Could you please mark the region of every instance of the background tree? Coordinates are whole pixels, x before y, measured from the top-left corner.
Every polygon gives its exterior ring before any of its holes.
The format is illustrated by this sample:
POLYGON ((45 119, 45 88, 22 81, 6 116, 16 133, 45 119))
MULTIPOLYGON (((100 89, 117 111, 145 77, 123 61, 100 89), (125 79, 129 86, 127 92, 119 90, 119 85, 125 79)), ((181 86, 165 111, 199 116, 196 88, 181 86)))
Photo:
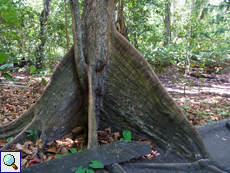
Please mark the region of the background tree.
POLYGON ((170 0, 168 0, 168 1, 165 6, 165 16, 164 20, 165 26, 165 33, 164 46, 167 46, 168 45, 170 40, 171 40, 171 13, 170 8, 171 4, 170 0))
POLYGON ((42 69, 43 60, 44 58, 44 46, 46 42, 46 34, 47 30, 46 32, 47 23, 50 11, 51 1, 52 0, 44 0, 44 8, 42 12, 41 11, 40 22, 40 32, 39 37, 41 41, 41 42, 38 47, 37 51, 36 62, 36 68, 41 69, 42 69))

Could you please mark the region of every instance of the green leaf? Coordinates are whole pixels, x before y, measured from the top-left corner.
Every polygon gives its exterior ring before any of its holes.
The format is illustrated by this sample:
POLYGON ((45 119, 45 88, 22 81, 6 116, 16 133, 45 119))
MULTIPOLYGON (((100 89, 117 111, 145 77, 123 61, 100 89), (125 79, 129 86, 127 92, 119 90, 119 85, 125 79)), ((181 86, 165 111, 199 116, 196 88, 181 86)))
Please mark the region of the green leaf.
POLYGON ((9 137, 5 140, 8 142, 10 142, 13 138, 14 137, 9 137))
POLYGON ((14 66, 13 63, 9 63, 11 64, 5 64, 1 66, 0 67, 0 71, 4 71, 8 69, 9 68, 13 67, 14 66))
POLYGON ((84 173, 85 171, 86 170, 81 168, 83 168, 83 166, 79 166, 76 170, 75 173, 80 173, 84 173), (83 171, 84 171, 84 172, 83 172, 83 171))
POLYGON ((120 141, 125 141, 125 139, 123 138, 121 138, 120 141))
POLYGON ((45 85, 46 83, 46 82, 45 78, 42 78, 42 84, 45 85))
POLYGON ((13 77, 7 73, 3 73, 0 75, 9 80, 14 81, 13 77))
POLYGON ((24 131, 31 134, 35 132, 32 130, 28 130, 24 131))
POLYGON ((94 173, 94 170, 90 168, 84 168, 86 169, 86 173, 94 173))
POLYGON ((30 74, 34 72, 36 69, 37 68, 33 66, 30 70, 30 74))
POLYGON ((212 123, 214 121, 210 120, 207 119, 206 121, 209 123, 212 123))
POLYGON ((197 109, 196 111, 200 113, 203 113, 201 111, 197 109))
POLYGON ((89 165, 89 167, 94 168, 104 168, 104 165, 100 162, 96 160, 95 160, 91 161, 91 163, 89 165))
POLYGON ((228 115, 224 112, 218 112, 218 114, 224 115, 228 115))
POLYGON ((187 109, 191 106, 185 105, 184 104, 184 108, 187 109))
POLYGON ((187 113, 185 114, 186 118, 189 114, 187 113))
POLYGON ((78 150, 78 152, 80 152, 86 150, 86 148, 85 148, 81 150, 78 150))
POLYGON ((210 112, 208 113, 205 112, 205 114, 211 115, 214 114, 210 112))
POLYGON ((69 155, 73 153, 71 153, 65 153, 65 155, 69 155))
POLYGON ((57 158, 59 158, 63 156, 60 154, 56 154, 57 156, 57 158))
POLYGON ((75 148, 70 148, 71 153, 76 153, 77 151, 77 149, 75 148))
POLYGON ((8 54, 3 54, 5 53, 0 52, 0 64, 3 63, 8 56, 8 54))
POLYGON ((10 72, 15 71, 13 70, 18 70, 20 68, 18 67, 14 68, 9 69, 10 72))
POLYGON ((131 132, 128 130, 124 130, 123 133, 123 137, 124 137, 126 141, 131 141, 131 132))

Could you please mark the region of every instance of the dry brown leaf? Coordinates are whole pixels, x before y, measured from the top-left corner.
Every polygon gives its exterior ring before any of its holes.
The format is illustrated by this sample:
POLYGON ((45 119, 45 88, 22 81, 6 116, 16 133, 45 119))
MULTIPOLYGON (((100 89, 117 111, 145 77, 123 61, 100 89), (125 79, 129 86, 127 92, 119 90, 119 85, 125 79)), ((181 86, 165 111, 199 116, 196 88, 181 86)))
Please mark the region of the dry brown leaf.
POLYGON ((2 144, 6 144, 7 142, 5 140, 1 139, 0 142, 0 146, 2 144))
POLYGON ((97 132, 98 136, 108 135, 108 133, 104 131, 99 131, 97 132))
POLYGON ((108 144, 108 141, 102 140, 99 141, 104 144, 108 144))
POLYGON ((14 106, 9 104, 5 104, 4 106, 9 109, 14 109, 14 106))
POLYGON ((52 148, 47 149, 47 152, 53 153, 57 154, 58 152, 57 153, 57 149, 54 145, 52 148))
POLYGON ((26 147, 23 145, 18 143, 16 144, 15 145, 15 149, 17 149, 21 147, 26 147))
POLYGON ((38 146, 38 149, 41 150, 42 150, 43 146, 43 143, 41 139, 37 138, 37 139, 35 143, 36 146, 38 146))
POLYGON ((72 139, 68 138, 64 139, 70 144, 74 143, 74 141, 72 139))
POLYGON ((55 156, 51 155, 48 155, 45 161, 46 162, 51 160, 57 158, 56 154, 55 156))
POLYGON ((29 161, 26 159, 21 159, 21 167, 24 168, 28 167, 29 165, 29 161))
POLYGON ((26 139, 24 143, 24 146, 28 145, 32 145, 33 143, 33 142, 27 139, 26 139))
POLYGON ((64 144, 66 143, 60 140, 55 140, 55 141, 58 145, 62 146, 66 145, 64 144))
POLYGON ((111 128, 109 127, 110 128, 106 128, 105 131, 106 132, 109 134, 111 134, 111 128))
POLYGON ((73 137, 73 132, 71 132, 67 134, 63 137, 64 139, 67 138, 72 139, 73 137))
POLYGON ((66 147, 62 147, 60 153, 63 155, 70 152, 68 150, 66 147))
POLYGON ((76 143, 76 141, 80 142, 84 142, 86 138, 85 135, 78 135, 75 140, 76 143))
POLYGON ((5 117, 2 123, 5 124, 6 124, 10 121, 6 118, 5 117))
POLYGON ((73 133, 77 134, 81 132, 86 130, 86 127, 84 125, 80 125, 71 130, 73 133))
POLYGON ((112 135, 115 140, 118 140, 122 137, 121 136, 120 132, 116 132, 112 134, 112 135))
POLYGON ((34 154, 29 150, 24 147, 21 146, 17 148, 14 150, 21 151, 27 154, 32 154, 30 155, 34 154))

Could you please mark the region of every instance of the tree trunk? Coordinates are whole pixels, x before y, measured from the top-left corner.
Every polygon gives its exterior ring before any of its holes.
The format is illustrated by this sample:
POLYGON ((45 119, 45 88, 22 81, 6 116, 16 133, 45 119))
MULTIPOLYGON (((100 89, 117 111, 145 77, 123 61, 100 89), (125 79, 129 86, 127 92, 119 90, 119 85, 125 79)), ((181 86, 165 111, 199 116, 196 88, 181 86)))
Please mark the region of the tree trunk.
POLYGON ((165 17, 164 21, 165 25, 165 33, 164 46, 167 46, 168 45, 170 40, 171 40, 171 22, 170 18, 171 16, 170 7, 171 5, 170 0, 168 0, 167 4, 165 6, 165 17))
POLYGON ((69 50, 69 46, 68 33, 68 23, 67 19, 68 21, 67 16, 67 11, 66 4, 66 0, 64 0, 65 16, 65 25, 66 37, 67 51, 69 50))
POLYGON ((120 29, 121 30, 119 30, 122 35, 128 40, 129 40, 128 35, 128 33, 127 28, 125 24, 124 9, 124 0, 121 0, 120 3, 120 4, 117 11, 118 15, 117 20, 118 25, 119 23, 120 29))
POLYGON ((37 51, 36 60, 36 68, 41 69, 42 69, 42 65, 44 57, 44 48, 46 41, 46 32, 47 22, 49 15, 50 10, 51 0, 45 0, 44 3, 44 8, 42 12, 41 11, 40 22, 40 31, 39 35, 41 42, 38 47, 37 51))
POLYGON ((94 147, 97 143, 96 130, 101 130, 109 126, 114 131, 130 130, 133 138, 145 138, 152 141, 166 152, 173 152, 187 161, 197 161, 197 160, 210 157, 205 148, 200 136, 197 131, 189 122, 173 99, 164 88, 151 67, 141 54, 115 28, 115 18, 113 18, 112 25, 110 32, 110 50, 109 63, 105 66, 101 66, 106 59, 108 25, 111 6, 111 0, 84 0, 83 12, 80 22, 78 0, 71 0, 73 24, 74 46, 68 51, 59 64, 52 76, 49 84, 40 99, 27 111, 16 120, 1 128, 0 138, 18 135, 3 148, 6 149, 12 143, 23 142, 25 138, 25 130, 31 129, 37 129, 38 135, 42 140, 45 145, 48 142, 59 138, 66 134, 74 127, 81 124, 88 126, 88 147, 94 147))

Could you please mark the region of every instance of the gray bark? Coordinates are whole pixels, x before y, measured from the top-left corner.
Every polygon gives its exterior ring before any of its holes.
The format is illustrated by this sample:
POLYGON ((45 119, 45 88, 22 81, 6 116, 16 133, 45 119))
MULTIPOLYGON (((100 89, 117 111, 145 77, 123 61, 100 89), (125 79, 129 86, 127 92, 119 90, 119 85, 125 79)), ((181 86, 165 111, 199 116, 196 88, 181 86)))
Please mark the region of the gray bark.
POLYGON ((164 46, 167 46, 168 45, 170 40, 171 40, 171 21, 170 16, 171 18, 171 13, 170 8, 171 4, 170 0, 168 0, 167 4, 165 6, 165 17, 164 21, 165 25, 165 33, 164 46))
POLYGON ((47 23, 50 11, 51 1, 52 0, 45 0, 44 3, 44 8, 42 12, 41 11, 40 22, 40 31, 39 35, 41 43, 39 45, 37 50, 36 61, 36 68, 41 69, 42 67, 43 60, 44 56, 44 48, 46 41, 46 31, 47 23))

